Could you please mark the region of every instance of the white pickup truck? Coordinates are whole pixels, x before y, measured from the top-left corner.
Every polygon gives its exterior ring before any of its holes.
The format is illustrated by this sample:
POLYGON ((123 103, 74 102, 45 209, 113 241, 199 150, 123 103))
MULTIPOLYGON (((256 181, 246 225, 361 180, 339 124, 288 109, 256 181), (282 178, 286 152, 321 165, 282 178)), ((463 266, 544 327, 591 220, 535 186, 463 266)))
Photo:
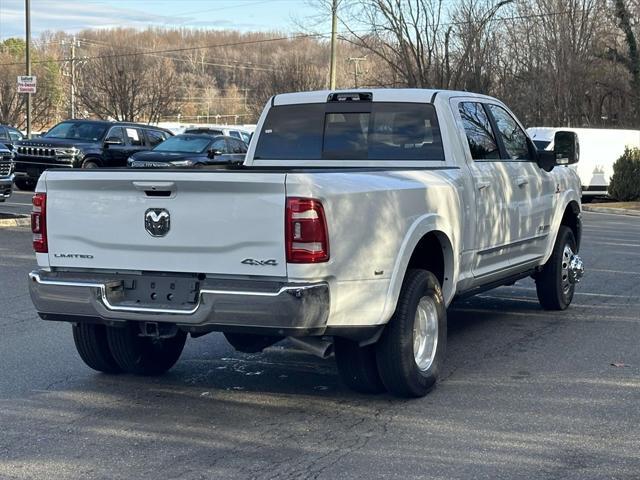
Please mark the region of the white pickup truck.
POLYGON ((433 387, 443 364, 447 337, 446 307, 455 299, 533 276, 542 308, 565 309, 584 270, 578 254, 581 234, 580 182, 575 172, 564 166, 578 161, 576 134, 557 131, 554 151, 538 151, 512 113, 497 99, 465 92, 379 89, 342 92, 321 91, 273 96, 261 116, 244 165, 214 170, 50 170, 40 177, 33 201, 32 227, 39 270, 30 273, 30 293, 41 319, 71 322, 77 351, 88 366, 106 373, 158 374, 170 369, 179 358, 188 333, 194 338, 218 330, 240 351, 259 351, 287 336, 295 344, 325 357, 334 352, 342 380, 362 393, 386 390, 398 396, 423 396, 433 387))

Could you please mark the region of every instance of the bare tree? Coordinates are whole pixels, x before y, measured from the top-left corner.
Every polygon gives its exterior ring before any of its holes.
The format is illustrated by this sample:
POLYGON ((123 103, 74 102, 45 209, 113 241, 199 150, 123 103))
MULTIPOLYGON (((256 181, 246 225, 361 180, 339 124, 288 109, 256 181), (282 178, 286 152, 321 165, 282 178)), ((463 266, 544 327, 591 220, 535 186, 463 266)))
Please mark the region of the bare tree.
POLYGON ((174 102, 175 80, 175 68, 171 59, 142 54, 140 50, 128 47, 105 47, 98 50, 99 54, 87 61, 80 70, 78 94, 80 100, 88 112, 101 118, 110 118, 123 121, 156 121, 162 116, 171 112, 174 102))

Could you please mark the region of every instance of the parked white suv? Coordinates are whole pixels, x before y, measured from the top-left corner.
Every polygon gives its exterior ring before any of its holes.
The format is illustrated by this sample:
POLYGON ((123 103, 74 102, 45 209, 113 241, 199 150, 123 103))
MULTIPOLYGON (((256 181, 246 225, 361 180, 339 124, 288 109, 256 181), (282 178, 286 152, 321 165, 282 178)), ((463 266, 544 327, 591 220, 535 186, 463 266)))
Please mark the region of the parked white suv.
POLYGON ((565 309, 570 303, 583 270, 578 254, 581 234, 580 181, 568 164, 577 161, 576 135, 557 131, 554 152, 538 152, 513 114, 497 99, 465 92, 381 89, 343 92, 324 91, 278 95, 271 99, 261 117, 244 166, 219 170, 46 171, 39 181, 34 198, 33 231, 39 269, 30 274, 31 295, 41 319, 71 322, 78 352, 87 365, 99 371, 159 374, 176 363, 186 339, 219 330, 240 351, 259 351, 285 337, 324 357, 334 351, 341 377, 352 388, 369 393, 385 390, 400 396, 423 396, 434 386, 444 360, 447 335, 446 308, 454 299, 534 276, 539 300, 545 309, 565 309))

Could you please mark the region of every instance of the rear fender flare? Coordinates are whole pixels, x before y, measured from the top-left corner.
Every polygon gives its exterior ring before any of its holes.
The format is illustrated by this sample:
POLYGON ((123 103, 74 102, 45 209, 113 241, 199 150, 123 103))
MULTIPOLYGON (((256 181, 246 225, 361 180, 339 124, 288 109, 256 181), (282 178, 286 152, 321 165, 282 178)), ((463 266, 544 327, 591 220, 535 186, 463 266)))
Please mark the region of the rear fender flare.
POLYGON ((447 306, 455 295, 455 287, 459 273, 459 266, 457 261, 459 249, 450 223, 442 217, 436 214, 428 214, 417 219, 411 226, 405 237, 397 256, 391 278, 381 319, 381 323, 386 323, 394 313, 409 262, 414 251, 420 240, 429 233, 435 233, 443 247, 444 252, 444 271, 445 281, 442 287, 445 302, 447 306))

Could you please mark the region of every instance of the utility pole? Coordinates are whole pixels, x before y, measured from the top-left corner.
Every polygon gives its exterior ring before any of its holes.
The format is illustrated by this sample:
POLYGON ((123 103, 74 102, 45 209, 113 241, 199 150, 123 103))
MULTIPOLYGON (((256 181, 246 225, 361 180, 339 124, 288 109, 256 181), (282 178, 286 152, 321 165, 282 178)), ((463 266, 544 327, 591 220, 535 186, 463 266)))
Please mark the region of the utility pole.
POLYGON ((357 88, 359 87, 358 82, 358 77, 364 73, 366 72, 361 71, 359 67, 361 62, 365 62, 367 60, 367 56, 366 55, 363 57, 350 57, 347 59, 349 63, 353 63, 354 65, 354 87, 357 88))
POLYGON ((336 48, 337 26, 337 14, 338 0, 332 0, 332 21, 331 44, 331 50, 330 73, 330 90, 334 90, 336 87, 336 48))
POLYGON ((74 36, 72 40, 71 48, 70 71, 70 118, 76 118, 75 103, 76 105, 75 96, 76 92, 75 91, 76 64, 76 37, 74 36))
MULTIPOLYGON (((30 0, 25 0, 25 8, 26 12, 25 16, 26 24, 26 75, 31 77, 31 64, 30 53, 31 33, 30 10, 30 0)), ((27 109, 26 112, 26 122, 27 138, 30 139, 31 137, 31 93, 27 93, 26 104, 27 109)))

